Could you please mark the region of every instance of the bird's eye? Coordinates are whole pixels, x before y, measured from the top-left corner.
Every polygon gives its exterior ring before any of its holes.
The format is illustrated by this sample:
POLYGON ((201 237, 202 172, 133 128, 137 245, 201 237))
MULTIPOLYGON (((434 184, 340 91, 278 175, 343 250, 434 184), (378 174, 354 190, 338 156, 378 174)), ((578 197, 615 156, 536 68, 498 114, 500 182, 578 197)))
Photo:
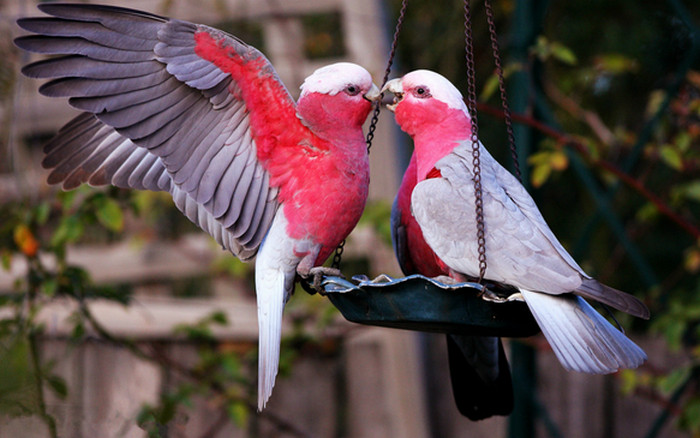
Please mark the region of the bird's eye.
POLYGON ((427 87, 420 86, 415 88, 414 93, 417 97, 424 98, 431 96, 427 87))
POLYGON ((360 92, 360 88, 358 86, 354 85, 349 85, 345 88, 345 92, 349 95, 352 96, 356 95, 360 92))

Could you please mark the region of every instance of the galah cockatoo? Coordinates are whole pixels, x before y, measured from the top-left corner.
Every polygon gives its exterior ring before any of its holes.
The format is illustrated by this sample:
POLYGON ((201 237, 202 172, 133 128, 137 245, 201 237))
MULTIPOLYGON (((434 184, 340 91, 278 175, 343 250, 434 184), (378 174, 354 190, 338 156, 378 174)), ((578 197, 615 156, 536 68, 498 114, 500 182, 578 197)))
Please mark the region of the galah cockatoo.
MULTIPOLYGON (((583 298, 592 299, 641 318, 649 318, 649 312, 645 305, 633 296, 601 284, 583 271, 554 236, 531 197, 517 179, 498 163, 480 143, 481 181, 485 227, 486 266, 485 279, 517 288, 559 360, 566 369, 589 373, 612 373, 621 368, 634 368, 646 361, 646 353, 591 307, 583 298)), ((384 88, 396 96, 394 104, 390 106, 400 127, 413 138, 417 182, 411 194, 410 209, 427 243, 453 278, 479 278, 479 268, 470 118, 461 93, 447 79, 431 71, 419 70, 388 82, 384 88)))
POLYGON ((17 38, 16 45, 29 51, 61 56, 27 65, 22 72, 32 78, 55 78, 40 88, 42 95, 70 98, 68 103, 84 112, 63 127, 45 148, 44 167, 52 169, 48 182, 72 189, 83 183, 170 192, 179 210, 242 261, 256 257, 255 273, 259 328, 258 410, 262 410, 269 399, 278 369, 283 307, 293 290, 296 274, 305 277, 318 274, 320 265, 355 226, 365 206, 369 180, 368 157, 361 127, 379 93, 368 72, 357 64, 339 63, 320 68, 305 80, 296 104, 263 53, 232 36, 210 27, 128 9, 100 5, 44 3, 38 7, 52 17, 19 19, 19 26, 36 34, 17 38))
MULTIPOLYGON (((493 337, 447 334, 447 340, 449 369, 453 394, 458 410, 469 419, 476 421, 496 415, 509 415, 512 411, 514 402, 511 376, 501 339, 493 337)), ((444 265, 426 242, 419 225, 411 213, 411 196, 417 183, 416 154, 411 157, 392 207, 391 216, 392 241, 400 268, 405 275, 419 274, 429 277, 437 277, 443 280, 450 275, 450 269, 444 265)), ((446 281, 457 281, 464 280, 463 275, 446 281)))

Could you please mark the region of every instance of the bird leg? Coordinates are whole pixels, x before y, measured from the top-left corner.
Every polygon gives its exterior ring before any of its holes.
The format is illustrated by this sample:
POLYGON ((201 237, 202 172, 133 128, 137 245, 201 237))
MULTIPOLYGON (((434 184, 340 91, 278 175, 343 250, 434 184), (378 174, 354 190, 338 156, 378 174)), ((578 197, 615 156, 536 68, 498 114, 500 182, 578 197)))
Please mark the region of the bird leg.
POLYGON ((336 268, 321 266, 310 268, 309 272, 309 276, 313 276, 313 280, 312 284, 315 290, 320 290, 324 275, 325 276, 335 276, 339 277, 344 278, 340 270, 336 268))
POLYGON ((499 295, 491 291, 486 287, 484 286, 479 294, 480 298, 486 301, 501 303, 510 301, 510 297, 506 298, 499 295))
POLYGON ((316 292, 323 293, 322 282, 324 276, 335 276, 343 278, 344 277, 339 269, 330 267, 320 266, 313 267, 309 269, 298 269, 302 267, 301 264, 297 267, 297 272, 303 281, 301 284, 308 293, 312 294, 316 292))

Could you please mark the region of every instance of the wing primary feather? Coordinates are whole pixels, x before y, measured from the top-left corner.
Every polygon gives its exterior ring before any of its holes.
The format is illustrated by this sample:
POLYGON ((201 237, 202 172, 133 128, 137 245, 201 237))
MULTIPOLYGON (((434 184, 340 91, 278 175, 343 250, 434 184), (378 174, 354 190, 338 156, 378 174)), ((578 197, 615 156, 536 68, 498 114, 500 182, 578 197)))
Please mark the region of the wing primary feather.
POLYGON ((24 67, 21 72, 31 78, 43 79, 65 77, 78 77, 96 79, 118 79, 143 76, 151 73, 155 73, 161 68, 161 64, 156 61, 136 62, 126 63, 98 61, 78 55, 69 55, 61 57, 38 61, 24 67))
POLYGON ((151 51, 142 51, 126 50, 98 45, 88 41, 79 37, 48 37, 41 35, 29 35, 15 39, 15 44, 22 49, 36 53, 51 55, 51 54, 72 55, 81 55, 96 60, 112 62, 141 62, 155 59, 151 51))
POLYGON ((246 203, 250 203, 250 208, 244 210, 243 222, 241 224, 243 232, 237 240, 245 247, 250 244, 251 241, 256 234, 267 205, 267 191, 266 189, 269 185, 268 174, 260 168, 260 175, 261 183, 253 192, 248 194, 246 203))
POLYGON ((196 94, 185 85, 181 84, 167 92, 150 100, 111 112, 97 113, 99 119, 105 123, 116 128, 119 132, 133 140, 137 140, 150 135, 166 122, 180 115, 192 106, 197 100, 196 94))
POLYGON ((112 29, 106 28, 99 23, 87 21, 71 21, 59 18, 44 17, 19 19, 18 25, 28 31, 51 37, 76 37, 109 48, 133 51, 152 52, 153 47, 157 41, 152 34, 147 39, 136 37, 128 33, 118 32, 112 29))
MULTIPOLYGON (((154 95, 161 97, 166 96, 180 88, 182 84, 171 76, 169 79, 152 87, 122 92, 112 95, 93 96, 83 97, 71 97, 70 101, 71 105, 83 111, 95 113, 101 113, 104 111, 111 113, 115 113, 120 110, 127 109, 131 112, 133 107, 137 107, 143 104, 149 103, 154 101, 154 95)), ((140 116, 140 112, 136 112, 137 116, 140 116)), ((168 108, 164 104, 162 108, 168 108)))
POLYGON ((246 165, 239 177, 234 191, 230 201, 229 207, 225 214, 219 219, 224 227, 228 229, 236 223, 241 213, 242 208, 245 195, 247 193, 252 182, 255 170, 255 166, 251 163, 246 165))
POLYGON ((145 89, 158 85, 173 77, 164 69, 138 77, 118 79, 94 79, 74 77, 68 77, 51 80, 40 87, 41 94, 50 97, 92 97, 105 96, 145 89))

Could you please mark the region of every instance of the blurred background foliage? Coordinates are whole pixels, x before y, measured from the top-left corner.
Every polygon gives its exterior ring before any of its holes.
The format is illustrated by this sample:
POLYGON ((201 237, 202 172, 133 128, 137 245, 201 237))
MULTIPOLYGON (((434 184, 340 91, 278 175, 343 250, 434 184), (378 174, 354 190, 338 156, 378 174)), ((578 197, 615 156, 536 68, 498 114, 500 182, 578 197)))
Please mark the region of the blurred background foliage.
MULTIPOLYGON (((639 296, 651 308, 652 318, 649 322, 621 318, 625 326, 665 338, 671 349, 683 353, 684 362, 675 369, 656 368, 652 357, 648 366, 622 373, 623 390, 667 403, 676 427, 700 437, 700 220, 700 2, 673 0, 663 2, 590 0, 565 2, 493 0, 511 108, 517 116, 516 131, 524 180, 554 231, 586 270, 606 283, 639 296)), ((4 203, 0 211, 0 259, 5 270, 13 260, 24 259, 29 269, 25 276, 16 280, 13 294, 0 296, 0 374, 13 377, 0 382, 0 412, 12 415, 40 414, 55 437, 55 423, 42 404, 45 390, 64 398, 69 388, 38 355, 37 338, 44 328, 34 320, 42 304, 61 296, 81 302, 97 297, 128 303, 131 291, 94 286, 83 268, 66 263, 66 247, 81 242, 107 242, 120 237, 126 224, 138 217, 136 239, 173 238, 195 229, 162 194, 83 188, 72 192, 35 196, 4 203)), ((256 391, 247 371, 255 364, 255 353, 235 351, 211 341, 211 326, 228 323, 222 315, 216 313, 194 325, 178 328, 178 334, 203 342, 198 364, 178 372, 187 379, 153 405, 145 406, 137 420, 154 437, 173 419, 178 406, 186 406, 194 395, 209 391, 217 394, 228 417, 240 425, 248 422, 256 391)), ((419 67, 438 71, 466 91, 462 2, 451 0, 409 0, 392 78, 419 67)), ((472 2, 481 139, 494 156, 507 166, 511 164, 503 122, 496 114, 500 105, 483 5, 472 2)), ((299 293, 289 310, 295 330, 284 342, 325 352, 337 351, 337 345, 324 345, 319 335, 335 311, 324 301, 299 293)), ((338 14, 309 17, 304 23, 308 39, 305 49, 310 57, 334 56, 345 52, 338 44, 338 14)), ((173 362, 101 331, 84 304, 74 316, 73 339, 82 340, 87 326, 143 357, 174 368, 173 362)), ((11 99, 19 53, 4 39, 0 43, 0 56, 14 62, 0 64, 0 100, 11 99)), ((389 202, 377 202, 369 205, 361 224, 373 226, 388 243, 389 202)), ((223 255, 214 262, 213 273, 251 280, 252 266, 223 255)), ((18 172, 13 154, 8 154, 10 114, 5 113, 0 125, 3 172, 18 172)), ((392 29, 402 1, 387 0, 388 32, 392 29)), ((282 373, 293 363, 294 349, 283 348, 282 373)), ((256 41, 261 39, 259 25, 245 24, 243 31, 256 41)), ((367 268, 361 261, 347 269, 358 273, 367 268)), ((238 23, 229 23, 227 30, 237 35, 238 23)))

